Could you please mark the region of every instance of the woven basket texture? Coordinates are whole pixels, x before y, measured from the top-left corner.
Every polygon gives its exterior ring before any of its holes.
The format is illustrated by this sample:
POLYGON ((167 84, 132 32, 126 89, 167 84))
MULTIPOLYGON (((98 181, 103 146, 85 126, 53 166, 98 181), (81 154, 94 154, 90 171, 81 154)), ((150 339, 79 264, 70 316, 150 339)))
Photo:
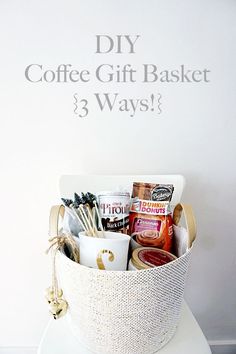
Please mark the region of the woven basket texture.
POLYGON ((188 266, 191 253, 191 248, 186 254, 172 262, 160 267, 138 271, 106 271, 87 268, 72 261, 63 254, 58 252, 57 264, 60 283, 69 306, 69 314, 72 331, 81 342, 96 354, 153 354, 166 344, 174 335, 178 325, 188 266))

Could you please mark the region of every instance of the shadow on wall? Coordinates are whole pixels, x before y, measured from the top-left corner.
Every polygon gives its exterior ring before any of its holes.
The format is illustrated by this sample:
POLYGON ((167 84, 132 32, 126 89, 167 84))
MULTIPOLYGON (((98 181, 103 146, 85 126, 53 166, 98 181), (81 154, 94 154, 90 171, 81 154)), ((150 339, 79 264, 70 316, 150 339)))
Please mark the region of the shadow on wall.
MULTIPOLYGON (((204 333, 207 337, 213 340, 221 340, 228 338, 235 339, 235 311, 231 311, 235 306, 235 298, 236 286, 234 272, 232 271, 235 267, 235 255, 236 243, 234 226, 235 212, 234 201, 236 198, 236 192, 227 179, 231 177, 226 175, 223 184, 221 177, 216 175, 212 180, 206 180, 204 174, 198 175, 191 174, 185 175, 187 183, 182 200, 186 203, 192 204, 197 222, 197 241, 193 253, 186 290, 186 298, 204 333)), ((232 351, 232 346, 226 352, 218 350, 218 346, 213 346, 215 353, 236 353, 236 350, 232 351)))

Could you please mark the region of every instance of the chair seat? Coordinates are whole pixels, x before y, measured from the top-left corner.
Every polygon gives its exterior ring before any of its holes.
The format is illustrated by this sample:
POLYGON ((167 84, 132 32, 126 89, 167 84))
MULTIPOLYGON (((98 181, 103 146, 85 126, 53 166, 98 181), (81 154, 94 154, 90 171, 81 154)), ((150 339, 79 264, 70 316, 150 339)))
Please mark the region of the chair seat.
MULTIPOLYGON (((177 332, 171 341, 164 347, 158 351, 158 354, 210 354, 211 351, 206 339, 188 306, 184 302, 182 309, 181 320, 177 332)), ((94 354, 86 349, 73 335, 70 330, 69 323, 66 317, 64 317, 57 321, 52 319, 45 330, 37 354, 94 354)))

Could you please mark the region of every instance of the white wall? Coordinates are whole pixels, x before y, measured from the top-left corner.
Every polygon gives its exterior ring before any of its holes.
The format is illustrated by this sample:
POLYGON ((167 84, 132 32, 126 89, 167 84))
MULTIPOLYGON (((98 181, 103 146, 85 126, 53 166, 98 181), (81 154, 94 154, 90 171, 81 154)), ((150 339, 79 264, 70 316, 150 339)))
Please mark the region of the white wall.
POLYGON ((0 346, 36 346, 49 316, 43 294, 44 289, 49 283, 49 264, 44 252, 47 246, 48 214, 50 205, 59 202, 58 179, 61 174, 72 173, 156 173, 181 173, 187 177, 187 185, 183 200, 192 204, 195 210, 198 223, 198 244, 195 250, 186 294, 187 299, 205 334, 211 340, 236 340, 235 291, 236 242, 234 225, 235 211, 235 112, 235 18, 236 3, 232 0, 170 1, 105 0, 67 1, 9 1, 0 2, 0 20, 1 52, 0 56, 1 124, 0 154, 1 158, 1 255, 0 259, 1 289, 0 346), (132 63, 136 65, 147 62, 171 69, 183 63, 194 68, 210 68, 212 81, 208 84, 166 84, 134 85, 112 84, 107 86, 94 82, 86 84, 29 84, 24 77, 24 68, 31 63, 40 63, 52 68, 61 63, 70 63, 77 67, 89 67, 92 71, 99 63, 132 63), (139 114, 134 118, 120 114, 101 114, 94 108, 88 119, 80 120, 73 115, 73 93, 88 95, 95 91, 118 91, 125 95, 145 95, 153 92, 163 92, 163 113, 159 116, 152 114, 139 114), (95 34, 141 34, 141 38, 136 55, 95 55, 95 34))

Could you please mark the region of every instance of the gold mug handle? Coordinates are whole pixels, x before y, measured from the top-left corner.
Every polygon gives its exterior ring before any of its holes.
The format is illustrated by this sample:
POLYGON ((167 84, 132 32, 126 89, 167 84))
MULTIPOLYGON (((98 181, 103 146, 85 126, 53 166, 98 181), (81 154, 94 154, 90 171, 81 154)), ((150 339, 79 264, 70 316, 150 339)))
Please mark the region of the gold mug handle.
POLYGON ((102 250, 98 253, 96 261, 97 261, 97 263, 98 269, 103 270, 105 270, 105 268, 102 258, 103 254, 107 253, 108 254, 109 254, 108 260, 111 262, 114 261, 114 257, 115 259, 113 252, 109 250, 103 249, 105 250, 102 250))

